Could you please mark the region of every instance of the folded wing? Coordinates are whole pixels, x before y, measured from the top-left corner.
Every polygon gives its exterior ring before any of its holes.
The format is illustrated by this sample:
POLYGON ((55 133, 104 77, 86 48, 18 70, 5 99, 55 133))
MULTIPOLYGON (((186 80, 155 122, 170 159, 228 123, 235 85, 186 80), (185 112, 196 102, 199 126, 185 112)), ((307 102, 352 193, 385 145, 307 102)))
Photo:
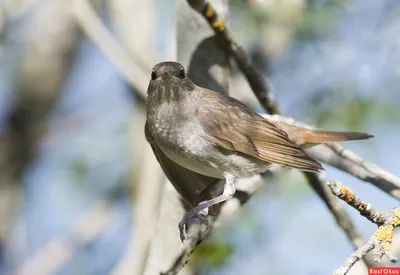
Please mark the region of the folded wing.
POLYGON ((306 171, 316 172, 323 169, 319 163, 310 157, 297 145, 291 141, 285 131, 284 131, 257 114, 253 112, 244 104, 230 97, 207 90, 205 90, 205 95, 204 100, 199 108, 198 117, 203 128, 215 145, 221 148, 242 153, 251 156, 269 163, 273 163, 306 171))

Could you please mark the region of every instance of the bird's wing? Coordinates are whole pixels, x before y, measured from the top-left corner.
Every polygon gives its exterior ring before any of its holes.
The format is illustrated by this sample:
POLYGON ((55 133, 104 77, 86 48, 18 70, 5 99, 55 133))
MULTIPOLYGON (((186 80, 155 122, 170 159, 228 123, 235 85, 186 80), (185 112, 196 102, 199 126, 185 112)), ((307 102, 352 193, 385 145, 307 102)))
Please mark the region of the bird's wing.
MULTIPOLYGON (((214 178, 202 175, 187 169, 179 165, 167 157, 163 152, 157 145, 154 139, 149 130, 146 121, 145 129, 145 133, 146 139, 150 144, 152 148, 154 154, 162 169, 169 180, 184 200, 184 202, 190 207, 188 208, 193 208, 197 202, 200 191, 206 190, 206 188, 210 188, 215 185, 219 183, 221 179, 214 178)), ((206 194, 202 193, 203 199, 211 199, 211 194, 206 194)))
POLYGON ((273 163, 306 171, 316 172, 323 169, 319 163, 310 157, 296 144, 290 141, 286 132, 276 126, 259 115, 253 112, 245 105, 239 101, 219 93, 204 89, 204 97, 198 111, 198 118, 205 132, 209 135, 212 142, 217 146, 224 149, 239 152, 251 156, 269 163, 273 163))

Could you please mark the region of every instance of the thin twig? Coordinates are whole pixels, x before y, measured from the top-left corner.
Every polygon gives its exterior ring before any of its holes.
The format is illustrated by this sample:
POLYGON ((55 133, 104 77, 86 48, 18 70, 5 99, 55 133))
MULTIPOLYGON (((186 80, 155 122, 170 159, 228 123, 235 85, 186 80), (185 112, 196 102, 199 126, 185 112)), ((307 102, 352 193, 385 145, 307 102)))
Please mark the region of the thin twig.
POLYGON ((234 58, 238 66, 248 80, 251 88, 262 106, 271 114, 280 114, 281 111, 272 92, 272 88, 267 81, 254 65, 249 57, 241 46, 237 42, 230 31, 224 23, 223 19, 218 14, 213 7, 210 2, 203 0, 187 0, 191 7, 203 15, 219 39, 223 47, 228 53, 232 57, 234 58))
POLYGON ((331 274, 333 275, 344 275, 348 273, 348 272, 356 262, 362 259, 368 252, 372 250, 374 246, 373 241, 370 239, 358 248, 355 252, 350 255, 348 259, 342 264, 343 265, 331 274))
POLYGON ((399 200, 400 200, 400 189, 396 186, 394 181, 388 181, 385 179, 381 178, 377 175, 370 172, 361 166, 342 157, 335 152, 328 146, 325 144, 310 149, 306 152, 312 157, 330 165, 338 169, 348 173, 356 177, 365 182, 371 183, 372 184, 386 193, 399 200))
POLYGON ((342 184, 336 181, 328 181, 327 184, 331 188, 332 193, 354 208, 363 216, 372 222, 378 225, 378 228, 368 241, 363 244, 348 258, 344 262, 341 267, 334 272, 333 275, 345 275, 357 261, 361 260, 368 252, 374 249, 374 259, 378 264, 385 254, 392 263, 398 262, 398 258, 393 254, 392 250, 393 236, 395 227, 400 227, 400 208, 396 208, 388 211, 381 211, 373 207, 372 205, 356 196, 354 192, 342 184))
POLYGON ((386 171, 382 168, 374 164, 368 162, 353 152, 347 149, 341 145, 336 143, 332 143, 327 145, 336 153, 343 158, 363 168, 377 178, 381 179, 391 184, 391 188, 397 190, 397 197, 400 198, 400 179, 392 174, 386 171))
POLYGON ((169 270, 160 274, 163 275, 175 275, 179 273, 183 269, 187 263, 196 246, 203 240, 208 236, 211 230, 205 233, 202 230, 199 225, 191 225, 187 233, 187 237, 183 244, 183 246, 179 257, 175 261, 169 270))

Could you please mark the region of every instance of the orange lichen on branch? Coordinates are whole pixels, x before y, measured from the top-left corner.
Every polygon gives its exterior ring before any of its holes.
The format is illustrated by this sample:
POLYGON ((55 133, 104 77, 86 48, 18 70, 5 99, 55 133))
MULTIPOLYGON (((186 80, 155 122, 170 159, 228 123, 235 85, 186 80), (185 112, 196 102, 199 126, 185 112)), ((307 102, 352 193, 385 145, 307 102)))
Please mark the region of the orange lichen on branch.
POLYGON ((216 21, 212 23, 212 27, 218 31, 222 32, 225 29, 223 21, 219 16, 216 21))
POLYGON ((394 230, 395 228, 400 226, 400 209, 394 209, 391 211, 394 215, 394 217, 386 224, 379 226, 378 230, 374 233, 374 237, 380 242, 383 250, 388 251, 392 250, 392 246, 394 230))
POLYGON ((392 227, 390 226, 379 226, 379 227, 375 233, 374 232, 374 237, 380 242, 383 250, 387 251, 392 250, 393 232, 394 231, 392 227))
POLYGON ((378 226, 383 224, 379 218, 381 214, 366 201, 360 198, 350 189, 344 185, 340 183, 333 181, 329 181, 328 184, 330 186, 333 193, 348 204, 360 212, 360 214, 366 217, 371 221, 377 224, 378 226))
POLYGON ((346 203, 350 204, 355 200, 355 196, 356 197, 354 192, 346 187, 346 186, 343 185, 341 189, 342 194, 342 198, 346 203))
POLYGON ((331 181, 326 182, 331 189, 332 193, 357 210, 362 215, 378 226, 378 228, 368 241, 359 247, 344 263, 340 268, 336 270, 333 274, 338 275, 345 275, 355 263, 364 257, 369 251, 374 250, 374 262, 379 262, 385 254, 389 260, 394 263, 398 262, 398 258, 392 253, 394 229, 400 226, 400 208, 396 208, 391 210, 381 211, 375 208, 365 200, 362 200, 352 191, 344 185, 336 181, 331 181))
POLYGON ((214 9, 210 3, 207 3, 205 7, 205 10, 204 15, 208 18, 212 18, 210 17, 214 16, 214 9))

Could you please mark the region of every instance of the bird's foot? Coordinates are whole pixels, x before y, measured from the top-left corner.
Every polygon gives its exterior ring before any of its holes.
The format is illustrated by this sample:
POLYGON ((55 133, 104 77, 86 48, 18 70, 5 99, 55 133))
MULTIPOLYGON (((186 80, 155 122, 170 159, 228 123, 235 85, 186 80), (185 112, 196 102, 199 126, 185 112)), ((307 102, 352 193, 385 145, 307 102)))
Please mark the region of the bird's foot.
POLYGON ((204 208, 204 207, 201 202, 200 204, 185 214, 179 224, 180 237, 182 242, 185 240, 185 232, 187 235, 189 225, 195 223, 193 220, 196 219, 200 220, 200 224, 202 224, 206 225, 206 229, 205 232, 207 232, 209 228, 209 223, 206 215, 202 213, 200 213, 204 208))
POLYGON ((193 224, 195 222, 191 221, 196 218, 200 220, 201 223, 206 225, 206 233, 209 228, 209 223, 206 215, 205 215, 200 212, 204 209, 209 208, 216 205, 229 199, 234 195, 235 191, 234 180, 236 179, 230 175, 226 177, 226 181, 222 195, 220 195, 212 199, 200 202, 197 206, 184 215, 182 219, 179 224, 180 237, 183 243, 185 239, 185 232, 188 233, 188 228, 189 224, 193 224))

